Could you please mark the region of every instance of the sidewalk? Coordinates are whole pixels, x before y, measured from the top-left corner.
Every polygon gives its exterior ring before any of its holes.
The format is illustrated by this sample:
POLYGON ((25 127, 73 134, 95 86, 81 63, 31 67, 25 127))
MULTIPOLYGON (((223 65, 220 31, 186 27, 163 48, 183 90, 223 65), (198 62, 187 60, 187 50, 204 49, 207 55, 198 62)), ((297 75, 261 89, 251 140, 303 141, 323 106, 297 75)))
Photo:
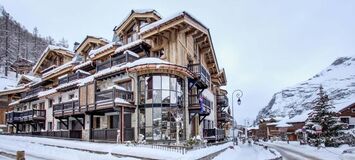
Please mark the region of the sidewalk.
POLYGON ((7 149, 12 151, 25 150, 27 155, 29 154, 40 157, 45 157, 49 159, 79 159, 132 159, 136 158, 157 159, 198 159, 210 154, 217 152, 226 148, 231 145, 231 143, 227 143, 215 146, 211 146, 206 148, 190 151, 185 154, 178 153, 173 151, 162 150, 160 149, 143 147, 131 146, 127 146, 123 144, 118 144, 98 143, 82 141, 76 141, 56 139, 44 138, 30 137, 14 136, 0 135, 0 149, 7 149))

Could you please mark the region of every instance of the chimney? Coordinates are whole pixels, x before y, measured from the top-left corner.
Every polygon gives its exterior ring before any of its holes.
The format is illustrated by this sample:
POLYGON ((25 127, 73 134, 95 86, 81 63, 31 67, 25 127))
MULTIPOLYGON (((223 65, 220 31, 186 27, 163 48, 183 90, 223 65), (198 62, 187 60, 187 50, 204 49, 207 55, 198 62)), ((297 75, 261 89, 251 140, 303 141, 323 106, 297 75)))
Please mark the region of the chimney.
POLYGON ((76 50, 80 44, 81 43, 75 42, 74 45, 73 49, 74 53, 76 50))

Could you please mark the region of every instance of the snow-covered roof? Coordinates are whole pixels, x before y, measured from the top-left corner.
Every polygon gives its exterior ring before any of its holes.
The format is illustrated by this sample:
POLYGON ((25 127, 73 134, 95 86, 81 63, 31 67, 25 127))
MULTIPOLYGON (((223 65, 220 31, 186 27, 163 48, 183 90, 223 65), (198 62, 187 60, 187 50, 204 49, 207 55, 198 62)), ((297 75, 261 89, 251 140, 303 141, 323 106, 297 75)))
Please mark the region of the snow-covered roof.
POLYGON ((123 104, 132 105, 130 103, 125 100, 121 98, 117 97, 118 98, 115 98, 114 102, 117 103, 123 104))
POLYGON ((255 130, 259 129, 259 126, 254 126, 247 128, 247 130, 255 130))
POLYGON ((73 66, 73 64, 71 60, 70 62, 66 63, 51 70, 47 72, 43 73, 42 78, 45 78, 64 69, 68 68, 72 66, 73 66))
POLYGON ((88 61, 81 63, 73 67, 74 70, 80 69, 81 68, 92 64, 92 62, 93 61, 89 60, 88 61))
POLYGON ((41 78, 39 77, 34 76, 30 75, 22 75, 23 77, 28 79, 29 80, 33 82, 37 82, 41 81, 41 78))
POLYGON ((110 90, 114 88, 117 89, 121 90, 126 91, 126 89, 118 85, 113 85, 103 90, 110 90))
POLYGON ((143 40, 139 39, 137 40, 132 42, 121 46, 116 49, 115 52, 116 53, 117 53, 128 50, 129 48, 130 50, 130 48, 142 43, 143 42, 145 42, 143 40))
POLYGON ((120 42, 112 42, 110 43, 109 43, 101 47, 90 51, 89 54, 90 58, 92 58, 96 56, 98 54, 115 46, 122 45, 122 43, 120 42))
POLYGON ((91 73, 85 71, 78 69, 80 70, 78 70, 74 73, 78 73, 79 72, 87 75, 91 75, 91 73))
POLYGON ((126 54, 129 54, 137 58, 139 58, 139 55, 134 52, 130 51, 131 50, 127 50, 123 52, 126 54))
POLYGON ((157 21, 147 25, 141 28, 140 33, 141 34, 145 33, 146 32, 155 28, 157 28, 164 24, 169 23, 169 22, 179 18, 186 15, 206 29, 208 29, 203 23, 189 13, 185 11, 183 11, 174 14, 168 17, 164 18, 161 19, 157 21))
POLYGON ((10 103, 9 102, 9 106, 11 106, 16 105, 20 103, 21 99, 19 100, 14 101, 10 103))
POLYGON ((280 125, 280 123, 275 126, 281 128, 288 127, 292 127, 292 125, 285 123, 281 123, 280 125))
POLYGON ((156 10, 152 9, 133 9, 116 27, 115 25, 114 31, 115 31, 123 25, 134 13, 142 14, 146 13, 150 13, 151 12, 158 16, 160 19, 161 17, 161 16, 156 10))
POLYGON ((184 12, 179 12, 177 13, 165 18, 163 18, 157 21, 142 27, 140 30, 140 34, 141 34, 155 28, 156 27, 157 27, 163 24, 173 20, 178 17, 182 16, 186 13, 184 12))
POLYGON ((57 92, 56 88, 54 88, 44 91, 39 92, 38 95, 40 97, 42 97, 53 94, 57 92))
POLYGON ((107 68, 96 73, 81 80, 81 81, 79 84, 79 86, 85 85, 87 83, 91 82, 96 78, 112 73, 123 70, 127 68, 129 68, 141 65, 148 64, 172 64, 169 62, 165 61, 158 58, 150 57, 146 57, 148 58, 141 58, 135 61, 126 63, 119 65, 112 66, 111 68, 107 68))

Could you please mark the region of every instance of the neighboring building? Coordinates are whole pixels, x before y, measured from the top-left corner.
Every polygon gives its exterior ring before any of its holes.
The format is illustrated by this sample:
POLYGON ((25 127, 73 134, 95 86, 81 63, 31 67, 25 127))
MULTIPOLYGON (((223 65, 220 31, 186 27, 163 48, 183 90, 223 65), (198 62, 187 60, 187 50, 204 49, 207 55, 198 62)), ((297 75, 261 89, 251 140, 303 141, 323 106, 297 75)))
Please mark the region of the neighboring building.
POLYGON ((28 89, 17 102, 9 105, 15 109, 7 113, 7 123, 11 132, 70 138, 79 138, 85 140, 94 140, 117 141, 135 141, 144 140, 156 143, 169 143, 178 140, 186 140, 195 136, 199 136, 209 140, 222 140, 225 136, 225 132, 230 126, 231 118, 228 103, 227 92, 219 87, 225 86, 227 82, 224 70, 219 68, 208 28, 186 12, 182 12, 167 19, 161 19, 160 15, 154 10, 138 11, 132 10, 128 17, 120 24, 114 28, 113 43, 99 37, 87 36, 81 44, 75 47, 75 52, 60 47, 50 46, 44 51, 32 70, 34 76, 40 78, 39 82, 28 85, 28 89))
POLYGON ((349 129, 351 129, 355 128, 355 103, 352 104, 344 108, 339 111, 339 117, 342 122, 347 124, 349 129))
POLYGON ((23 58, 19 58, 11 64, 10 68, 15 72, 16 72, 16 75, 21 74, 28 74, 31 70, 34 64, 33 62, 23 58))
POLYGON ((277 123, 279 120, 279 118, 264 118, 259 121, 259 128, 256 133, 256 137, 264 139, 270 139, 271 137, 278 136, 279 134, 278 128, 276 127, 277 123))

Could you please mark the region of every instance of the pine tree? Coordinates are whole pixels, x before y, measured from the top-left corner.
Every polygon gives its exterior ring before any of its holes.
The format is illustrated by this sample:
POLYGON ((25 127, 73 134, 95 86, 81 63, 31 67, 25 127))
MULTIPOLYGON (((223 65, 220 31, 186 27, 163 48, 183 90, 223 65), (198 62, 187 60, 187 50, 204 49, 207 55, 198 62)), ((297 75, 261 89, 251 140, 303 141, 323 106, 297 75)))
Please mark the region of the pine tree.
POLYGON ((334 107, 331 103, 331 101, 327 94, 323 91, 323 87, 321 86, 320 86, 318 95, 319 97, 315 100, 315 104, 312 110, 309 114, 305 127, 307 130, 308 136, 310 140, 310 142, 316 145, 318 145, 321 143, 325 143, 326 146, 332 146, 336 145, 336 140, 339 136, 341 134, 340 130, 343 129, 343 123, 340 122, 337 116, 337 114, 334 110, 333 111, 334 107))

